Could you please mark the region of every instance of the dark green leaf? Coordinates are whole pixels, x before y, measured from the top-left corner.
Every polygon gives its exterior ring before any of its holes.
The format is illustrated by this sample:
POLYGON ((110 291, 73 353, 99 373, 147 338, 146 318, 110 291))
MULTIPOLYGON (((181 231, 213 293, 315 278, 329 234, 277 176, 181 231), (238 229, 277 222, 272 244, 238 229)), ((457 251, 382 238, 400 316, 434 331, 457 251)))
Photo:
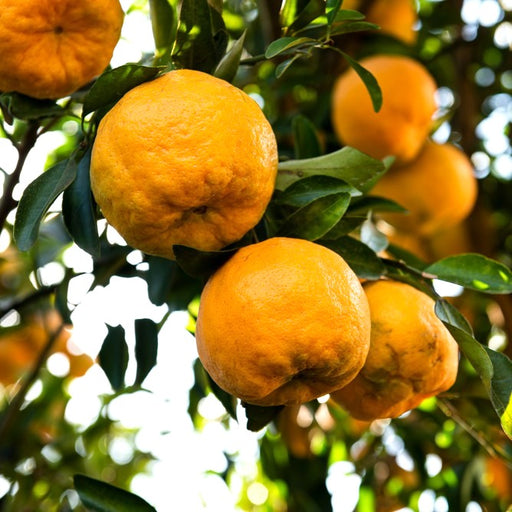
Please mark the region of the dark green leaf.
POLYGON ((173 249, 177 262, 182 269, 189 275, 195 278, 202 279, 206 279, 228 260, 238 249, 230 249, 219 251, 202 251, 189 247, 178 245, 174 245, 173 249))
POLYGON ((178 266, 175 262, 167 259, 154 256, 150 256, 146 258, 149 265, 149 269, 144 275, 148 288, 148 297, 152 303, 159 306, 165 303, 169 293, 173 279, 175 275, 178 266))
POLYGON ((396 259, 402 262, 409 267, 410 267, 419 271, 424 271, 428 264, 409 251, 397 245, 393 244, 388 244, 386 251, 388 253, 396 259))
POLYGON ((176 35, 177 21, 175 9, 170 5, 168 0, 149 0, 150 15, 156 51, 156 62, 163 64, 167 64, 176 35))
POLYGON ((340 238, 351 233, 358 228, 364 223, 366 219, 365 215, 360 216, 356 215, 353 216, 348 213, 349 209, 347 212, 339 222, 328 232, 321 239, 328 240, 335 240, 340 238))
POLYGON ((340 12, 340 9, 342 5, 342 0, 327 0, 326 3, 326 10, 325 8, 328 24, 330 25, 335 21, 337 17, 340 12))
POLYGON ((356 10, 342 8, 336 15, 333 21, 334 22, 349 21, 364 20, 366 16, 360 12, 356 10))
POLYGON ((373 106, 375 112, 379 111, 382 105, 382 92, 378 83, 374 76, 367 70, 362 66, 355 60, 347 54, 343 52, 341 52, 344 57, 361 79, 366 87, 370 95, 373 106))
POLYGON ((350 202, 350 195, 347 193, 338 193, 320 197, 312 201, 292 214, 279 229, 277 236, 282 236, 300 238, 312 241, 319 239, 337 224, 345 212, 350 202))
POLYGON ((275 69, 275 74, 276 78, 280 78, 289 68, 294 62, 300 58, 301 58, 301 54, 297 54, 292 57, 280 63, 275 69))
POLYGON ((356 198, 352 203, 350 209, 350 213, 357 213, 380 212, 397 212, 402 213, 406 211, 403 207, 394 201, 389 199, 375 196, 363 196, 365 197, 356 198))
POLYGON ((92 86, 84 100, 83 111, 83 117, 92 112, 99 109, 109 109, 118 101, 130 90, 140 84, 153 79, 160 72, 162 68, 156 67, 148 67, 135 64, 127 64, 111 70, 107 71, 100 76, 92 86))
POLYGON ((325 13, 325 0, 310 0, 304 8, 287 28, 285 33, 293 34, 294 31, 297 31, 307 26, 311 22, 317 18, 325 13))
POLYGON ((318 43, 319 42, 311 38, 303 37, 283 37, 270 43, 267 48, 265 52, 265 56, 267 59, 271 59, 281 54, 290 52, 294 48, 306 46, 310 46, 318 43))
POLYGON ((229 82, 233 81, 237 73, 244 47, 246 33, 245 30, 240 38, 234 42, 231 48, 221 60, 215 70, 214 76, 225 80, 229 82))
POLYGON ((137 364, 137 368, 135 381, 134 385, 141 385, 144 380, 155 365, 157 360, 158 342, 158 327, 151 319, 135 319, 135 355, 137 364))
MULTIPOLYGON (((332 26, 331 32, 331 36, 342 35, 342 34, 358 32, 362 31, 375 30, 379 28, 379 26, 365 21, 347 21, 342 23, 337 23, 332 26)), ((374 106, 375 109, 375 103, 374 106)))
POLYGON ((76 474, 73 479, 75 488, 83 504, 91 510, 98 512, 156 512, 156 509, 150 505, 143 499, 127 491, 98 480, 82 475, 76 474))
POLYGON ((447 257, 434 263, 426 268, 425 271, 435 276, 439 279, 457 284, 469 289, 475 290, 486 293, 492 293, 503 294, 512 293, 512 273, 509 268, 498 262, 479 254, 471 254, 471 253, 447 257))
POLYGON ((223 56, 227 46, 228 36, 221 14, 214 8, 210 6, 207 0, 187 0, 186 2, 182 2, 175 45, 172 52, 174 60, 183 68, 194 69, 210 73, 216 68, 223 56))
POLYGON ((33 98, 17 93, 4 93, 0 95, 0 104, 4 106, 8 113, 15 118, 27 121, 50 117, 56 117, 61 116, 66 112, 61 106, 54 101, 48 100, 41 100, 33 98))
POLYGON ((242 402, 242 406, 244 407, 247 420, 247 429, 253 432, 259 431, 274 419, 285 406, 260 406, 249 404, 245 402, 242 402))
POLYGON ((372 158, 365 154, 351 147, 345 147, 340 150, 319 157, 300 160, 290 160, 279 163, 279 170, 276 185, 277 190, 284 190, 292 183, 302 178, 317 175, 331 176, 345 181, 362 192, 368 192, 376 182, 387 170, 383 162, 372 158))
POLYGON ((237 411, 236 411, 238 400, 236 397, 228 393, 218 386, 218 385, 204 369, 203 367, 204 372, 207 378, 208 384, 211 390, 214 395, 222 404, 228 413, 233 419, 237 420, 237 411))
POLYGON ((124 380, 128 362, 128 348, 125 341, 125 333, 122 326, 108 326, 108 334, 104 340, 99 353, 99 362, 101 367, 104 371, 113 389, 117 391, 122 388, 124 384, 124 380))
POLYGON ((320 156, 322 152, 320 143, 315 126, 308 118, 302 115, 298 115, 293 118, 292 126, 294 141, 294 153, 295 159, 303 159, 312 158, 320 156))
POLYGON ((75 243, 81 248, 90 254, 97 257, 99 253, 100 244, 99 240, 95 210, 90 187, 90 168, 91 152, 89 149, 78 164, 76 178, 64 192, 63 198, 62 213, 66 227, 75 243))
POLYGON ((302 207, 312 202, 313 200, 330 195, 342 193, 346 193, 352 196, 360 193, 345 182, 341 180, 327 176, 312 176, 293 183, 282 193, 275 199, 275 204, 282 204, 297 207, 302 207))
POLYGON ((367 279, 378 279, 385 271, 384 265, 380 259, 368 246, 350 236, 346 236, 333 241, 323 240, 317 242, 339 254, 359 277, 367 279))
POLYGON ((460 311, 444 299, 440 299, 436 301, 435 311, 437 316, 443 321, 447 323, 460 329, 471 336, 473 336, 473 331, 471 326, 464 316, 460 312, 460 311))
POLYGON ((36 240, 41 221, 51 205, 60 194, 72 183, 76 176, 77 170, 77 165, 73 159, 61 162, 52 167, 42 174, 26 188, 20 201, 17 209, 14 228, 14 238, 19 249, 23 251, 30 249, 36 240))

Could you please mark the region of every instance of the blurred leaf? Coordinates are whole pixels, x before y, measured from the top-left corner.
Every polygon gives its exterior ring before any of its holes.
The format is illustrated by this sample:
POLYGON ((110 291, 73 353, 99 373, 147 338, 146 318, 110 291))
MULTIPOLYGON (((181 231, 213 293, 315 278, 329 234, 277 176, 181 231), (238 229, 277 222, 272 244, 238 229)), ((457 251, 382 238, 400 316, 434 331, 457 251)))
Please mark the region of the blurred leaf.
POLYGON ((98 480, 82 475, 76 474, 73 478, 75 488, 83 504, 91 510, 98 512, 156 512, 156 509, 150 505, 143 499, 127 491, 98 480))
POLYGON ((327 19, 328 24, 331 25, 336 19, 340 11, 342 4, 343 0, 326 0, 326 8, 325 8, 327 19))
POLYGON ((34 243, 37 237, 40 223, 51 205, 60 194, 72 183, 76 176, 77 170, 77 163, 72 159, 66 161, 60 162, 46 171, 27 186, 19 203, 16 214, 14 228, 14 238, 19 249, 23 251, 28 250, 34 243))
POLYGON ((321 197, 335 194, 344 193, 351 195, 356 195, 361 193, 342 180, 332 177, 318 175, 320 176, 311 176, 295 182, 290 185, 284 192, 278 195, 274 202, 277 204, 282 204, 297 207, 302 207, 321 197))
POLYGON ((387 170, 383 162, 372 158, 365 154, 351 147, 345 147, 340 150, 314 158, 299 160, 291 160, 280 162, 276 186, 277 190, 284 190, 292 183, 308 176, 321 175, 334 177, 345 181, 362 192, 368 192, 376 182, 387 170))
POLYGON ((363 82, 367 89, 370 95, 373 106, 375 112, 379 111, 382 105, 382 92, 378 83, 374 76, 354 59, 344 52, 340 52, 344 57, 350 65, 359 76, 363 82))
POLYGON ((292 126, 294 141, 294 153, 295 159, 304 159, 317 157, 321 155, 322 153, 321 145, 314 124, 306 117, 302 115, 298 115, 293 118, 292 126))
POLYGON ((128 64, 105 72, 99 76, 84 99, 83 112, 83 117, 92 112, 101 109, 109 110, 118 101, 131 89, 141 84, 154 78, 160 72, 162 68, 158 67, 148 67, 135 64, 128 64))
POLYGON ((479 254, 468 253, 447 257, 434 263, 426 268, 425 272, 434 275, 439 279, 457 284, 469 289, 485 293, 490 293, 505 294, 512 293, 512 273, 509 268, 498 262, 479 254))
POLYGON ((124 380, 128 362, 128 348, 125 341, 125 332, 122 326, 113 327, 108 325, 108 333, 104 340, 98 356, 100 365, 107 377, 113 389, 117 391, 124 386, 124 380))
POLYGON ((364 213, 366 214, 371 211, 374 212, 397 212, 402 213, 407 211, 406 209, 394 201, 389 199, 376 196, 363 196, 365 197, 355 198, 350 207, 350 213, 364 213))
POLYGON ((177 262, 184 271, 192 277, 205 280, 221 266, 238 250, 237 248, 218 251, 201 251, 187 246, 175 245, 173 249, 177 262))
POLYGON ((349 236, 345 236, 336 240, 321 240, 317 242, 339 254, 359 277, 372 280, 380 278, 385 270, 383 263, 377 255, 365 244, 349 236))
MULTIPOLYGON (((341 23, 336 23, 332 26, 330 34, 331 36, 335 36, 344 34, 357 32, 371 30, 375 30, 380 29, 378 25, 364 21, 345 21, 341 23)), ((375 102, 374 107, 375 109, 375 102)), ((377 108, 380 109, 380 107, 377 108)))
POLYGON ((74 242, 81 248, 93 256, 98 256, 100 247, 95 211, 90 185, 90 172, 91 150, 89 149, 77 165, 77 174, 75 179, 65 191, 63 197, 62 212, 65 224, 74 242))
POLYGON ((275 74, 276 78, 280 78, 289 68, 295 61, 302 57, 302 55, 301 54, 297 54, 292 57, 280 63, 275 69, 275 74))
POLYGON ((223 79, 229 82, 233 81, 237 73, 244 47, 246 32, 245 30, 241 37, 235 41, 229 51, 226 53, 217 66, 214 72, 214 76, 218 78, 223 79))
POLYGON ((149 6, 152 29, 156 51, 156 62, 160 64, 167 64, 171 52, 172 46, 176 38, 177 22, 175 9, 170 5, 168 0, 149 0, 149 6))
POLYGON ((267 59, 271 59, 275 57, 284 53, 288 53, 292 49, 303 46, 309 46, 319 43, 314 39, 303 37, 283 37, 270 43, 267 48, 265 52, 265 56, 267 59))
POLYGON ((137 363, 137 368, 136 372, 135 385, 141 385, 144 380, 155 365, 157 361, 158 341, 158 327, 152 320, 144 318, 135 320, 135 355, 137 363))
POLYGON ((312 241, 319 239, 337 224, 345 212, 350 202, 350 195, 347 193, 335 193, 315 199, 289 216, 281 226, 278 231, 277 236, 283 236, 301 238, 312 241))
POLYGON ((207 0, 187 0, 186 2, 182 2, 179 19, 176 41, 172 52, 174 60, 183 68, 199 70, 210 73, 216 68, 223 56, 227 46, 228 36, 221 14, 214 8, 210 6, 207 0))
POLYGON ((4 93, 0 94, 0 105, 4 106, 8 113, 15 118, 22 120, 35 120, 48 117, 55 117, 62 116, 65 112, 64 108, 52 100, 41 100, 37 99, 17 93, 14 92, 10 93, 4 93))
POLYGON ((247 420, 247 429, 253 432, 256 432, 260 430, 274 419, 285 406, 260 406, 249 404, 245 402, 240 403, 244 407, 247 420))
MULTIPOLYGON (((364 20, 366 16, 360 12, 356 10, 343 8, 338 12, 337 12, 334 18, 330 23, 345 21, 349 21, 364 20)), ((333 18, 330 15, 328 19, 333 18)))
POLYGON ((325 0, 310 0, 304 8, 293 21, 286 29, 286 33, 292 33, 301 29, 317 18, 325 13, 325 0))
POLYGON ((378 230, 374 223, 368 215, 368 217, 361 226, 360 237, 362 242, 366 245, 376 253, 378 253, 386 249, 388 245, 388 241, 386 236, 378 230))

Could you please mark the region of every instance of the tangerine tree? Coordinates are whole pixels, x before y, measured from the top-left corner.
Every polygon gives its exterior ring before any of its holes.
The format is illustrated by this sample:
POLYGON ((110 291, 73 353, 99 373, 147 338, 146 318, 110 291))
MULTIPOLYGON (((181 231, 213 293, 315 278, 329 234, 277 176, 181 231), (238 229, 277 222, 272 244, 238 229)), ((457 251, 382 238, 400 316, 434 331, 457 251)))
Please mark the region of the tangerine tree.
MULTIPOLYGON (((400 510, 508 510, 512 496, 512 282, 511 233, 512 149, 510 144, 512 7, 507 1, 268 0, 239 2, 216 0, 153 0, 94 2, 0 2, 0 132, 3 192, 0 208, 1 379, 0 462, 1 510, 52 510, 151 511, 161 507, 155 494, 132 492, 137 475, 155 478, 151 463, 157 456, 135 440, 137 432, 116 422, 110 406, 120 398, 134 405, 138 391, 151 394, 148 383, 160 364, 172 312, 186 312, 193 360, 187 412, 196 431, 203 436, 212 422, 229 436, 237 427, 251 433, 257 446, 252 474, 243 473, 235 452, 224 451, 225 467, 216 474, 232 496, 233 510, 261 511, 400 510), (163 311, 159 321, 134 312, 129 325, 106 324, 100 340, 91 333, 80 347, 74 344, 76 312, 94 293, 120 279, 142 282, 149 302, 163 311), (97 379, 108 383, 96 416, 83 426, 69 421, 72 387, 97 379), (122 46, 151 27, 153 42, 135 59, 123 59, 122 46), (109 448, 119 440, 131 446, 126 461, 109 448), (210 420, 201 406, 209 399, 223 410, 210 420), (87 259, 87 271, 78 265, 72 255, 87 259), (85 281, 79 302, 74 290, 85 281), (339 497, 351 490, 352 503, 339 497)), ((134 297, 122 296, 114 300, 128 306, 134 297)))

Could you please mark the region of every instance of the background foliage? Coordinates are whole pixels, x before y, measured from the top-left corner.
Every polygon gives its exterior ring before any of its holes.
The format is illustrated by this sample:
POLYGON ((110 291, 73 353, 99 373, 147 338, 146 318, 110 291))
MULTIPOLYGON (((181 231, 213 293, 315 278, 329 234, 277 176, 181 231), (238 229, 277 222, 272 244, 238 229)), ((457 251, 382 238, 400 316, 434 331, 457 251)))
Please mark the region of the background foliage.
MULTIPOLYGON (((15 168, 3 172, 4 190, 0 208, 2 251, 0 263, 0 304, 3 334, 28 322, 33 314, 58 309, 66 326, 72 322, 73 307, 67 291, 80 274, 65 255, 71 246, 78 246, 93 257, 89 291, 109 284, 113 278, 140 278, 146 283, 150 302, 165 309, 162 320, 134 318, 134 349, 129 348, 123 326, 108 326, 96 358, 112 390, 103 396, 101 414, 84 429, 67 420, 65 412, 70 396, 70 383, 80 372, 53 372, 46 362, 61 329, 47 325, 46 340, 11 383, 3 379, 0 426, 0 471, 5 485, 0 510, 153 510, 145 500, 105 485, 128 489, 134 476, 149 469, 152 455, 135 448, 128 464, 117 463, 106 446, 114 439, 124 438, 133 444, 136 433, 112 420, 107 409, 114 398, 139 392, 156 363, 162 338, 158 335, 173 311, 189 311, 192 333, 198 297, 205 280, 236 248, 206 254, 183 247, 176 248, 177 262, 141 255, 134 259, 132 250, 106 230, 91 197, 88 172, 90 149, 98 121, 126 91, 168 69, 184 67, 202 70, 233 82, 260 102, 277 135, 281 161, 275 196, 262 223, 240 243, 244 244, 277 234, 313 239, 341 253, 361 278, 374 279, 384 274, 413 284, 438 298, 437 312, 455 336, 463 353, 458 381, 449 394, 425 401, 419 408, 394 421, 358 422, 330 402, 314 402, 295 409, 243 407, 215 386, 196 360, 187 410, 196 430, 202 431, 210 421, 201 415, 200 403, 213 393, 226 409, 217 420, 229 431, 236 418, 258 433, 259 457, 257 474, 237 479, 237 453, 225 453, 227 467, 219 475, 236 495, 239 510, 329 511, 335 503, 336 474, 350 474, 353 489, 358 489, 357 510, 474 510, 506 510, 512 500, 511 446, 512 414, 510 410, 512 337, 511 260, 512 236, 512 151, 509 140, 512 115, 512 6, 505 0, 421 1, 417 43, 411 47, 369 25, 359 12, 340 10, 341 1, 295 0, 279 1, 186 0, 180 8, 173 0, 141 0, 129 5, 128 13, 142 13, 153 31, 156 48, 137 61, 108 70, 88 87, 59 102, 38 101, 16 94, 0 94, 1 135, 17 152, 15 168), (387 166, 349 148, 340 148, 330 125, 330 92, 337 75, 349 66, 357 68, 378 109, 381 100, 377 83, 356 62, 370 53, 402 53, 420 59, 437 79, 442 110, 434 138, 458 144, 472 159, 479 181, 479 203, 464 227, 466 239, 462 248, 454 237, 431 249, 435 262, 421 262, 405 251, 391 247, 402 260, 381 259, 375 254, 388 243, 373 225, 373 213, 397 206, 370 196, 372 186, 387 166), (43 173, 17 194, 26 159, 39 138, 50 132, 60 132, 63 142, 50 154, 43 173), (431 274, 464 287, 464 292, 449 300, 441 299, 431 286, 431 274), (58 266, 57 279, 47 281, 42 270, 58 266), (130 363, 135 366, 135 374, 127 372, 130 363)), ((364 13, 371 2, 363 0, 359 9, 364 13)))

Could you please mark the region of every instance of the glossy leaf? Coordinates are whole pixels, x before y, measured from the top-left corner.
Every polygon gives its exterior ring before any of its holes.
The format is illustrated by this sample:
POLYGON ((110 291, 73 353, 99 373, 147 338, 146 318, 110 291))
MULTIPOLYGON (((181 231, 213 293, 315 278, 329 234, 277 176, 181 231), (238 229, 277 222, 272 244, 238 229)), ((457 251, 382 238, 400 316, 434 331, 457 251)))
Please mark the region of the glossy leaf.
POLYGON ((94 204, 91 192, 90 183, 90 169, 91 151, 89 150, 79 162, 77 168, 77 174, 75 179, 64 192, 63 199, 62 211, 65 224, 74 242, 85 251, 94 256, 99 256, 100 245, 94 204))
POLYGON ((288 27, 287 26, 286 33, 294 34, 293 32, 297 31, 307 26, 311 22, 317 18, 325 13, 325 0, 310 0, 298 15, 288 27))
POLYGON ((170 5, 168 0, 149 0, 149 6, 152 29, 156 50, 156 62, 166 64, 172 48, 176 35, 177 25, 177 21, 175 9, 170 5))
POLYGON ((333 25, 331 31, 331 35, 334 36, 350 33, 358 32, 362 31, 375 30, 379 29, 379 26, 365 21, 346 21, 342 23, 337 23, 333 25))
POLYGON ((442 280, 450 282, 481 292, 502 294, 512 293, 512 273, 510 269, 503 264, 479 254, 468 253, 447 257, 428 266, 425 271, 433 275, 442 280))
POLYGON ((354 199, 350 207, 350 213, 357 213, 380 212, 395 212, 402 213, 407 211, 406 209, 394 201, 389 199, 376 196, 365 196, 354 199))
POLYGON ((312 176, 298 181, 291 184, 283 193, 278 195, 274 202, 277 204, 282 204, 297 207, 302 207, 321 197, 335 194, 344 193, 354 196, 361 193, 342 180, 326 176, 312 176))
POLYGON ((369 191, 378 180, 386 171, 386 167, 382 161, 374 159, 363 153, 351 147, 345 147, 337 151, 319 157, 299 160, 291 160, 280 162, 276 186, 277 190, 284 190, 292 183, 306 177, 318 175, 329 176, 343 180, 363 193, 369 191))
POLYGON ((108 326, 108 334, 104 340, 98 356, 100 365, 107 377, 113 389, 117 391, 123 387, 128 361, 128 348, 125 339, 125 333, 122 326, 108 326))
POLYGON ((265 58, 270 59, 282 54, 288 53, 295 48, 300 47, 305 45, 309 46, 318 43, 315 39, 304 37, 283 37, 270 43, 267 48, 265 52, 265 58))
POLYGON ((156 512, 156 509, 140 497, 118 487, 108 484, 105 482, 82 475, 76 474, 73 478, 74 486, 82 502, 89 510, 99 512, 156 512))
POLYGON ((249 404, 245 402, 242 402, 242 406, 244 407, 247 420, 247 429, 253 432, 259 431, 274 419, 285 406, 260 406, 249 404))
POLYGON ((224 56, 219 63, 214 72, 214 76, 232 83, 237 73, 244 47, 246 33, 245 30, 241 37, 235 41, 229 51, 224 56))
POLYGON ((302 115, 298 115, 293 118, 292 127, 294 142, 294 153, 295 159, 304 159, 317 157, 321 155, 322 153, 321 145, 314 124, 306 117, 302 115))
POLYGON ((99 109, 109 109, 131 89, 141 84, 154 78, 163 68, 157 67, 150 67, 133 64, 128 64, 105 72, 94 83, 84 100, 83 111, 83 117, 92 112, 99 109))
POLYGON ((18 205, 15 219, 14 232, 14 238, 19 249, 23 251, 30 249, 37 238, 40 224, 44 216, 52 204, 63 191, 72 183, 76 176, 77 170, 77 166, 74 160, 70 159, 59 163, 47 170, 37 178, 26 188, 18 205))
POLYGON ((207 0, 187 0, 186 2, 182 2, 180 12, 176 41, 173 50, 173 58, 181 68, 193 69, 211 73, 217 66, 224 55, 228 41, 228 35, 221 14, 214 8, 210 6, 207 0))
POLYGON ((336 193, 315 199, 295 212, 287 218, 283 225, 278 230, 277 236, 282 236, 300 238, 312 241, 319 239, 337 224, 345 212, 350 202, 350 195, 347 193, 336 193))
POLYGON ((0 95, 0 103, 12 117, 22 120, 36 120, 49 117, 57 117, 62 115, 66 112, 61 106, 54 101, 48 100, 41 100, 33 98, 17 93, 4 93, 0 95))
POLYGON ((381 261, 383 262, 385 270, 384 275, 390 279, 400 281, 410 285, 416 288, 436 300, 438 297, 431 284, 431 279, 419 269, 413 267, 409 267, 405 262, 382 258, 381 261))
POLYGON ((135 319, 135 354, 137 365, 135 385, 141 385, 151 370, 156 364, 157 360, 158 342, 158 327, 151 319, 135 319))
POLYGON ((336 19, 339 13, 342 6, 342 0, 326 0, 326 15, 328 24, 331 25, 336 19))
POLYGON ((230 249, 219 251, 200 251, 190 247, 175 245, 173 248, 177 263, 189 275, 195 278, 202 279, 206 279, 228 260, 238 249, 230 249))
POLYGON ((361 242, 349 236, 345 236, 336 240, 321 240, 317 242, 332 250, 340 255, 349 265, 359 277, 367 279, 378 279, 384 273, 385 269, 383 263, 369 247, 361 242))

